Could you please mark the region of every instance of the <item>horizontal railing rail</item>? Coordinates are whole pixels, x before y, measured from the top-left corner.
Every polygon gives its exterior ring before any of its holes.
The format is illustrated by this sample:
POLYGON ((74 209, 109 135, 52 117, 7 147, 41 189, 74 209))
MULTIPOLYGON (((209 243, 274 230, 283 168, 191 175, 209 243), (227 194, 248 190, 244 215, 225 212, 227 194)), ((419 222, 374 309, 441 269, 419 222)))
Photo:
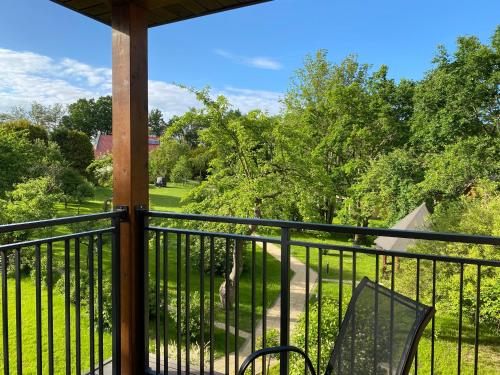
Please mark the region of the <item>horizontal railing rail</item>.
MULTIPOLYGON (((450 302, 457 305, 457 314, 450 318, 446 311, 439 311, 433 319, 421 345, 430 348, 418 352, 413 365, 415 373, 420 369, 431 373, 442 372, 440 352, 435 351, 443 345, 437 334, 447 319, 455 319, 457 330, 448 333, 456 348, 456 366, 455 373, 470 372, 477 374, 480 370, 479 350, 483 336, 485 345, 493 339, 481 327, 482 282, 500 269, 500 259, 479 259, 442 254, 408 252, 401 250, 386 250, 351 244, 328 243, 329 239, 293 239, 304 232, 393 237, 420 240, 424 243, 456 243, 462 246, 500 246, 500 237, 347 226, 150 211, 143 213, 153 224, 146 222, 144 227, 147 232, 145 245, 151 269, 147 272, 149 301, 148 314, 150 347, 154 348, 156 363, 149 370, 157 374, 170 365, 181 374, 193 367, 201 373, 236 373, 245 356, 259 348, 293 343, 312 356, 318 373, 324 370, 333 332, 325 332, 325 325, 332 327, 331 299, 336 306, 334 330, 340 326, 350 295, 362 277, 367 276, 395 291, 404 287, 408 297, 437 307, 446 296, 441 284, 442 272, 456 272, 458 299, 450 302), (249 234, 250 227, 266 227, 279 229, 280 237, 249 234), (249 226, 245 234, 221 231, 219 223, 249 226), (474 301, 465 306, 465 286, 474 290, 474 301), (199 293, 197 302, 188 297, 194 292, 199 293), (278 341, 274 343, 273 329, 278 329, 278 341), (193 314, 200 316, 193 320, 193 314)), ((280 374, 297 373, 297 362, 284 354, 278 363, 271 359, 271 365, 280 363, 280 374)), ((263 359, 262 363, 252 365, 252 374, 267 372, 270 363, 263 359)))
POLYGON ((120 365, 119 336, 119 293, 120 269, 119 247, 120 223, 126 216, 126 210, 4 225, 0 225, 0 249, 2 312, 2 341, 3 362, 0 366, 4 374, 17 373, 53 374, 58 373, 72 374, 97 373, 103 374, 107 358, 113 356, 113 374, 119 374, 120 365), (12 281, 15 291, 9 293, 9 285, 12 281), (26 332, 26 327, 33 327, 33 332, 26 332), (30 303, 26 303, 27 298, 34 298, 30 303), (15 335, 15 345, 10 344, 15 335), (13 331, 10 327, 11 323, 16 327, 13 331), (71 224, 82 224, 75 227, 71 224))
POLYGON ((126 218, 127 211, 123 209, 118 209, 114 211, 66 217, 56 218, 51 219, 20 223, 6 224, 0 225, 0 233, 5 233, 28 230, 31 229, 45 229, 51 227, 63 225, 87 222, 91 222, 108 219, 119 218, 126 218))
POLYGON ((188 214, 173 212, 150 211, 146 215, 152 218, 159 218, 183 220, 246 225, 294 229, 312 231, 318 231, 327 233, 350 234, 357 234, 377 236, 393 237, 426 240, 477 244, 500 245, 500 237, 454 233, 441 233, 424 231, 363 227, 315 223, 277 220, 244 218, 193 214, 188 214))

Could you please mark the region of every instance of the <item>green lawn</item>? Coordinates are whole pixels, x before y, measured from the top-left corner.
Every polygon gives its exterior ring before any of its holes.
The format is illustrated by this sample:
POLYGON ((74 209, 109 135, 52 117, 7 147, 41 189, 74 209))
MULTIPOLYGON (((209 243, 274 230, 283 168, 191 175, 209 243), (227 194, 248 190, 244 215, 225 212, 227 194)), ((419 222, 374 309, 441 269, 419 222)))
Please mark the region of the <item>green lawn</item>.
MULTIPOLYGON (((457 318, 439 310, 436 319, 435 372, 443 374, 455 371, 457 359, 457 318)), ((33 373, 36 367, 35 324, 35 288, 31 279, 27 277, 22 280, 23 302, 23 362, 26 373, 33 373)), ((150 188, 150 206, 152 210, 167 211, 179 211, 182 207, 182 200, 187 194, 194 184, 171 184, 166 188, 150 188)), ((321 252, 323 277, 322 296, 337 299, 339 294, 340 256, 338 251, 331 250, 321 252)), ((242 331, 250 332, 251 296, 251 249, 247 245, 244 270, 240 280, 239 326, 242 331)), ((480 374, 499 374, 500 362, 500 339, 481 329, 480 366, 480 374)), ((65 362, 64 321, 64 298, 54 289, 54 341, 56 373, 62 371, 65 362)), ((350 239, 343 235, 321 236, 315 233, 293 232, 292 240, 313 242, 318 245, 310 247, 310 266, 318 272, 321 244, 351 245, 350 239)), ((65 216, 90 213, 102 211, 105 200, 111 197, 111 189, 98 188, 94 197, 85 202, 79 207, 71 203, 66 209, 62 204, 58 206, 58 216, 65 216)), ((279 294, 280 284, 280 263, 268 255, 267 260, 267 306, 271 305, 279 294)), ((14 280, 9 278, 9 335, 11 366, 11 373, 15 373, 15 317, 14 280)), ((464 327, 462 373, 471 373, 473 364, 473 325, 467 324, 464 327)), ((170 300, 175 298, 177 287, 175 235, 170 235, 168 251, 169 267, 168 280, 170 300)), ((375 279, 375 256, 359 254, 356 257, 356 281, 365 276, 375 279)), ((262 249, 257 245, 256 254, 256 311, 258 320, 262 313, 262 249)), ((342 260, 343 270, 343 295, 348 298, 350 294, 354 259, 352 253, 344 252, 342 260)), ((429 328, 422 339, 419 349, 419 367, 421 373, 429 373, 430 340, 429 328)), ((88 314, 82 307, 82 367, 87 368, 89 363, 88 314)), ((221 323, 225 322, 225 313, 220 307, 218 289, 223 280, 222 276, 217 276, 215 282, 215 320, 221 323)), ((43 295, 44 371, 48 370, 47 363, 47 342, 46 289, 43 295)), ((104 242, 103 252, 104 277, 110 277, 111 264, 110 239, 104 242)), ((216 328, 215 335, 215 346, 216 356, 224 355, 225 331, 216 328)), ((54 243, 54 256, 55 268, 63 266, 64 252, 63 243, 54 243)), ((200 291, 200 273, 193 265, 190 277, 190 292, 200 291)), ((292 246, 292 255, 306 263, 306 251, 304 247, 292 246)), ((185 251, 183 242, 181 265, 181 290, 185 290, 185 251)), ((59 235, 82 229, 74 226, 57 228, 48 235, 59 235)), ((71 309, 72 341, 72 357, 73 371, 75 366, 74 333, 74 305, 71 309)), ((203 279, 205 290, 205 303, 208 311, 210 277, 206 274, 203 279)), ((152 281, 155 277, 154 246, 150 246, 150 267, 152 281)), ((105 333, 105 359, 111 355, 111 336, 105 333)), ((86 266, 87 247, 84 241, 81 247, 81 266, 83 270, 86 266)), ((175 326, 171 321, 169 332, 170 339, 176 337, 175 326)), ((151 337, 150 348, 154 351, 154 328, 151 324, 151 337)), ((235 336, 229 335, 230 348, 234 347, 235 336)), ((230 324, 234 325, 234 309, 230 313, 230 324)), ((278 232, 271 232, 271 237, 279 237, 278 232)), ((72 270, 75 263, 71 254, 71 264, 72 270)), ((382 282, 388 284, 388 279, 381 277, 382 282)), ((2 349, 2 342, 0 338, 0 353, 2 349)), ((244 340, 240 337, 240 344, 244 340)))
MULTIPOLYGON (((33 373, 36 369, 36 354, 35 287, 31 278, 25 277, 22 283, 23 315, 23 364, 28 362, 30 366, 24 366, 25 373, 33 373)), ((150 206, 152 210, 169 211, 179 211, 182 206, 182 198, 186 196, 194 184, 171 184, 166 188, 150 187, 150 206)), ((56 373, 61 372, 65 365, 64 316, 64 297, 54 287, 54 350, 56 373)), ((241 318, 251 315, 251 249, 246 247, 245 268, 240 280, 240 322, 240 330, 250 331, 250 320, 241 318)), ((62 203, 58 207, 58 217, 99 212, 103 210, 105 201, 111 197, 111 190, 106 188, 97 188, 94 197, 86 201, 79 207, 70 203, 66 208, 62 203)), ((9 337, 10 343, 11 373, 13 373, 16 358, 15 333, 15 296, 14 279, 9 278, 9 337)), ((267 284, 267 303, 268 307, 273 303, 279 293, 279 262, 268 255, 267 260, 268 275, 267 284)), ((82 358, 82 367, 86 370, 89 366, 89 335, 88 312, 82 306, 82 344, 81 348, 82 358)), ((175 298, 177 281, 175 244, 172 240, 168 250, 169 260, 169 299, 175 298)), ((258 320, 262 312, 262 301, 260 297, 262 289, 262 248, 256 247, 256 287, 257 295, 256 312, 258 320)), ((111 275, 111 253, 109 237, 105 236, 103 250, 103 277, 109 279, 111 275)), ((62 271, 64 267, 64 244, 56 241, 53 245, 54 263, 54 270, 62 271)), ((217 276, 215 282, 215 302, 216 310, 215 321, 223 323, 225 320, 225 311, 220 307, 218 289, 223 280, 222 276, 217 276)), ((76 225, 56 227, 43 235, 48 236, 57 236, 83 230, 88 228, 76 225)), ((215 357, 223 355, 225 348, 225 331, 215 328, 215 357)), ((86 264, 88 245, 88 241, 83 239, 80 249, 80 266, 82 270, 88 269, 86 264)), ((200 287, 199 271, 193 267, 190 282, 190 292, 198 291, 200 287)), ((47 317, 44 309, 42 332, 44 343, 44 366, 47 366, 47 317)), ((106 332, 104 345, 105 349, 105 359, 111 356, 111 335, 106 332)), ((209 300, 209 275, 204 276, 206 306, 209 300)), ((185 253, 183 248, 181 277, 183 281, 182 290, 185 289, 185 269, 184 265, 185 253)), ((71 241, 70 270, 74 271, 74 245, 71 241)), ((170 341, 176 336, 175 325, 170 324, 169 337, 170 341)), ((154 351, 154 327, 151 323, 151 335, 150 348, 154 351)), ((154 259, 150 257, 151 278, 155 277, 154 259)), ((229 334, 230 352, 234 347, 235 336, 229 334)), ((72 332, 74 341, 74 306, 72 306, 72 332)), ((234 310, 231 310, 229 320, 231 325, 234 325, 234 310)), ((44 290, 43 308, 46 309, 46 290, 44 290)), ((107 226, 110 222, 104 221, 96 226, 107 226)), ((72 347, 73 367, 75 351, 72 347)), ((42 257, 47 249, 42 246, 42 257)), ((240 337, 239 342, 241 346, 244 340, 240 337)))
MULTIPOLYGON (((21 281, 22 299, 22 328, 23 374, 36 374, 36 323, 35 288, 31 278, 26 278, 21 281)), ((54 370, 57 375, 65 372, 65 313, 64 296, 54 292, 53 298, 54 324, 54 370)), ((15 289, 14 280, 9 279, 9 320, 9 343, 10 365, 10 374, 17 374, 16 367, 16 344, 15 289)), ((81 358, 83 370, 89 369, 89 354, 90 350, 89 327, 89 319, 86 311, 81 309, 81 358)), ((47 300, 47 290, 43 288, 42 293, 43 372, 48 374, 48 359, 47 326, 48 319, 47 300)), ((71 353, 72 373, 75 373, 75 331, 75 307, 71 305, 71 353)), ((111 357, 111 334, 104 333, 104 359, 111 357)), ((97 332, 95 338, 95 345, 96 360, 98 359, 97 332)), ((3 373, 4 360, 0 364, 0 373, 3 373)), ((3 338, 0 342, 0 352, 3 352, 3 338)))

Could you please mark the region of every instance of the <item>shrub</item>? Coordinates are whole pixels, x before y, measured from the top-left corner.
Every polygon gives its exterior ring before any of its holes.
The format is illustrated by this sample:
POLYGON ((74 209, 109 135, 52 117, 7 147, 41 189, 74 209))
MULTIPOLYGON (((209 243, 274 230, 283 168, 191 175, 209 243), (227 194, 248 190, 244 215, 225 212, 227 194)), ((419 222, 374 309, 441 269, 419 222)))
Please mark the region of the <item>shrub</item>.
MULTIPOLYGON (((337 300, 330 297, 322 297, 321 314, 321 367, 325 368, 327 364, 338 333, 338 319, 339 313, 337 300)), ((318 326, 318 303, 310 304, 309 325, 309 337, 305 338, 305 327, 306 323, 305 314, 301 314, 293 336, 293 343, 300 348, 305 349, 306 339, 308 343, 309 355, 314 362, 318 354, 317 346, 318 346, 317 336, 318 326)), ((290 370, 292 374, 300 375, 304 373, 304 360, 296 356, 292 356, 290 370)))
MULTIPOLYGON (((177 322, 180 320, 181 336, 186 338, 186 332, 187 332, 191 341, 198 343, 200 339, 201 329, 200 310, 201 312, 200 295, 197 291, 190 294, 189 299, 189 331, 187 330, 185 310, 186 312, 186 296, 184 292, 181 292, 181 316, 177 317, 177 300, 176 296, 173 296, 169 299, 168 314, 172 321, 177 322)), ((205 314, 208 316, 204 317, 207 321, 208 317, 209 309, 205 306, 205 314)), ((150 302, 150 312, 155 305, 150 302)))

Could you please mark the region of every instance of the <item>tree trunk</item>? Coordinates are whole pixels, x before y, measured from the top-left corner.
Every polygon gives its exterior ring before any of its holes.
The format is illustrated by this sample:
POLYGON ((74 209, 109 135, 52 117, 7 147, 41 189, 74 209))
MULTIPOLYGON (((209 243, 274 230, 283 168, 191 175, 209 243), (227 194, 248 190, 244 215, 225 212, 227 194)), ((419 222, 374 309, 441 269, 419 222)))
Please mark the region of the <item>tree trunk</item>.
MULTIPOLYGON (((233 308, 235 301, 235 294, 237 281, 239 278, 243 270, 243 256, 245 245, 245 241, 241 240, 236 240, 233 249, 233 259, 231 272, 229 276, 229 283, 226 287, 226 281, 224 280, 219 289, 219 295, 222 308, 226 309, 226 294, 229 308, 233 308)), ((259 219, 261 218, 261 210, 262 198, 256 198, 254 205, 254 218, 259 219)), ((249 225, 246 235, 252 235, 257 229, 257 225, 249 225)))
MULTIPOLYGON (((354 244, 358 245, 364 243, 366 240, 366 235, 357 233, 354 238, 354 244)), ((364 227, 368 227, 369 222, 369 218, 365 217, 358 219, 357 226, 364 227)))

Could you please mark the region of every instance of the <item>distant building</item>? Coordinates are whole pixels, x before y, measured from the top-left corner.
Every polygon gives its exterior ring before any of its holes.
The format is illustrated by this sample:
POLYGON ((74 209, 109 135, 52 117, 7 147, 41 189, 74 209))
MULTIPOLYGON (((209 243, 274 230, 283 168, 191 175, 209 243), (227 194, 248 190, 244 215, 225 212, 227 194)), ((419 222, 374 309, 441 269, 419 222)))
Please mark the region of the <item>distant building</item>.
MULTIPOLYGON (((104 156, 112 152, 113 139, 112 135, 99 134, 96 139, 94 145, 94 155, 96 159, 104 156)), ((148 136, 148 147, 150 153, 160 145, 160 138, 156 136, 148 136)))
MULTIPOLYGON (((427 220, 429 213, 425 203, 423 203, 406 216, 396 223, 391 229, 406 230, 420 230, 427 229, 427 220)), ((415 240, 413 239, 393 237, 386 237, 382 236, 376 238, 374 242, 379 249, 390 251, 402 251, 406 252, 410 245, 414 244, 415 240)), ((387 263, 387 256, 383 256, 383 262, 384 270, 387 263)))

